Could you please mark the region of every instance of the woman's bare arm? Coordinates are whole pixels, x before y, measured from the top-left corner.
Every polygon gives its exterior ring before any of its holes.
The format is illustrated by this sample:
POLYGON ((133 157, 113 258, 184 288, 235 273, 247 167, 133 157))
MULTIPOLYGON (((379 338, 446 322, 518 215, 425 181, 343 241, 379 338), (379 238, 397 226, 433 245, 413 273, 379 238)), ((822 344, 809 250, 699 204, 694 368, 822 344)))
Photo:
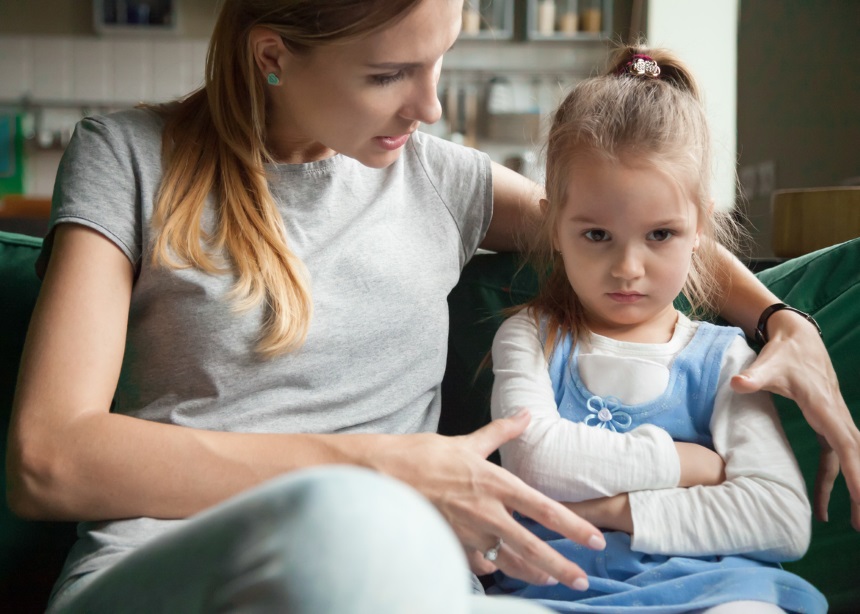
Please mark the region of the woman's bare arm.
POLYGON ((493 161, 492 165, 493 185, 493 216, 489 229, 480 247, 490 250, 502 252, 509 251, 522 251, 525 247, 529 233, 534 231, 540 218, 539 202, 542 197, 543 192, 540 186, 523 176, 493 161))

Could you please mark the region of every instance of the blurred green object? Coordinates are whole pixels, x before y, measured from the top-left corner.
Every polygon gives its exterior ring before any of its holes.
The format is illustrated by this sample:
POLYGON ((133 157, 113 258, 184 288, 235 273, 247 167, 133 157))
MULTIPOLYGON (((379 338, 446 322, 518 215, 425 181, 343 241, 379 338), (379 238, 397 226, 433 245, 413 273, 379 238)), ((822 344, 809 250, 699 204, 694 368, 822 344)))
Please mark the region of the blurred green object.
POLYGON ((22 194, 24 190, 24 141, 20 116, 13 113, 0 111, 0 198, 7 194, 22 194))

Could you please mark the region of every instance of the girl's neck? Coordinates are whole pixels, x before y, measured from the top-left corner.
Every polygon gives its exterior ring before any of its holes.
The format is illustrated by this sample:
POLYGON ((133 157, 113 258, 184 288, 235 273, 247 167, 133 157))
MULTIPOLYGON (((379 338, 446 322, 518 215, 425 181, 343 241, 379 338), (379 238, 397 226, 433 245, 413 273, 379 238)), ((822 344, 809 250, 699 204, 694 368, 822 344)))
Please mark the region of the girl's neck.
POLYGON ((671 304, 666 309, 647 321, 627 324, 611 322, 595 317, 591 314, 586 313, 584 319, 585 327, 592 332, 618 341, 634 343, 651 344, 657 344, 668 343, 672 339, 678 319, 678 313, 671 304))

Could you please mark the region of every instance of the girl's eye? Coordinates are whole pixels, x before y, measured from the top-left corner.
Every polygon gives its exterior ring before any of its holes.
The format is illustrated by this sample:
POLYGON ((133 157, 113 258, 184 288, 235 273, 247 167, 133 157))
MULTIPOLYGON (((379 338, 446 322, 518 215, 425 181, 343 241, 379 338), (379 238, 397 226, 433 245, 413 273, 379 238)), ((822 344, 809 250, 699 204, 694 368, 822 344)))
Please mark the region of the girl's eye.
POLYGON ((403 71, 398 71, 397 73, 384 75, 375 75, 371 76, 371 79, 375 84, 383 86, 391 84, 396 82, 404 78, 405 74, 403 71))
POLYGON ((585 232, 584 236, 591 241, 596 242, 601 242, 609 240, 609 234, 605 230, 597 229, 592 229, 585 232))
POLYGON ((663 242, 669 239, 674 234, 671 230, 665 229, 660 229, 651 232, 647 235, 647 239, 654 241, 663 242))

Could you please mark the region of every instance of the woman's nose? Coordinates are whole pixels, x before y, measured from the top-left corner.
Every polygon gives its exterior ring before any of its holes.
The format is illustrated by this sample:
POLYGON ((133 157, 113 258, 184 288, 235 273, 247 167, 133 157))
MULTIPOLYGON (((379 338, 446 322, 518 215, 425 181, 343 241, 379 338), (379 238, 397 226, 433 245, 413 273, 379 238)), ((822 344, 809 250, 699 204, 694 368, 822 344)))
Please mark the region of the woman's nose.
POLYGON ((442 110, 437 91, 439 72, 434 69, 431 73, 417 82, 410 99, 403 109, 401 114, 408 119, 427 124, 433 124, 441 118, 442 110))

